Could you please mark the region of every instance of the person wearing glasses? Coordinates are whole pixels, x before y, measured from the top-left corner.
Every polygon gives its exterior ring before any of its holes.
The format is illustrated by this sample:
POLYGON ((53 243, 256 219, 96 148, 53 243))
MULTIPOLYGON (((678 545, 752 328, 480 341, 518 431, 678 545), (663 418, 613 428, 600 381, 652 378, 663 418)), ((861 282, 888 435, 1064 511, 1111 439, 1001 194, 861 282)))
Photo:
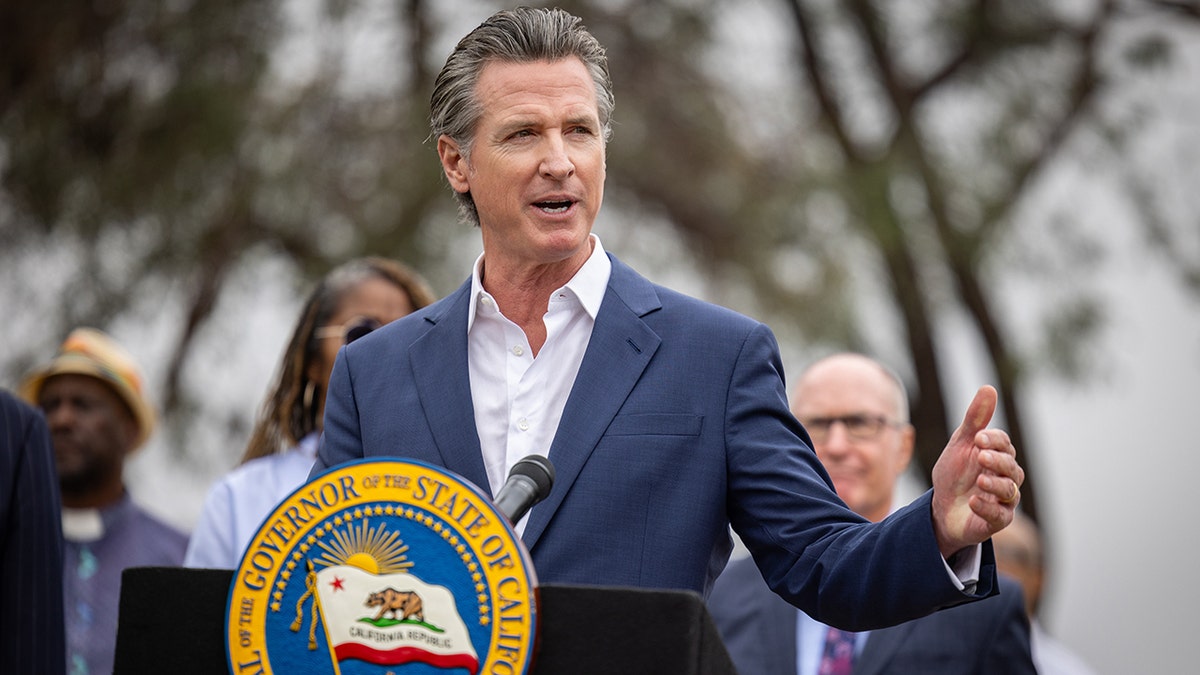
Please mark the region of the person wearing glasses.
MULTIPOLYGON (((967 675, 1036 673, 1031 656, 1030 628, 1018 583, 1000 576, 1000 593, 980 601, 947 609, 889 628, 854 633, 836 630, 815 620, 773 594, 750 557, 733 561, 717 580, 708 601, 710 611, 739 673, 745 675, 841 675, 953 673, 967 675)), ((860 354, 837 354, 816 362, 802 374, 793 392, 791 408, 811 436, 816 454, 828 472, 840 497, 858 514, 876 523, 897 509, 896 488, 913 455, 915 431, 909 420, 909 407, 902 381, 889 367, 860 354)))
POLYGON ((278 369, 278 379, 265 400, 239 466, 219 480, 207 493, 201 515, 188 543, 184 566, 235 570, 250 539, 275 506, 306 480, 317 452, 330 372, 339 349, 385 324, 432 303, 435 298, 425 281, 411 269, 388 259, 369 257, 349 261, 328 273, 308 297, 278 369))

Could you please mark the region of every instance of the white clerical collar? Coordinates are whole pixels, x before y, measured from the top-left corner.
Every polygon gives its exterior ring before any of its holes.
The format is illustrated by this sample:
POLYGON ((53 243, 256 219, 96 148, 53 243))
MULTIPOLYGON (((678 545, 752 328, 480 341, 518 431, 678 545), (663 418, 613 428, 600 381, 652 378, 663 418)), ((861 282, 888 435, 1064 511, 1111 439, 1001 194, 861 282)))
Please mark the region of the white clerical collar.
MULTIPOLYGON (((577 298, 580 304, 593 320, 597 317, 611 274, 612 265, 602 246, 598 236, 593 233, 589 235, 593 245, 591 254, 584 264, 566 284, 554 292, 552 296, 569 291, 577 298)), ((474 322, 480 297, 492 297, 482 286, 481 273, 483 267, 484 253, 481 253, 474 263, 472 274, 471 290, 467 329, 469 334, 474 322)))
POLYGON ((104 537, 105 528, 100 511, 94 508, 70 508, 64 507, 61 509, 62 529, 64 539, 71 542, 86 543, 99 540, 104 537))

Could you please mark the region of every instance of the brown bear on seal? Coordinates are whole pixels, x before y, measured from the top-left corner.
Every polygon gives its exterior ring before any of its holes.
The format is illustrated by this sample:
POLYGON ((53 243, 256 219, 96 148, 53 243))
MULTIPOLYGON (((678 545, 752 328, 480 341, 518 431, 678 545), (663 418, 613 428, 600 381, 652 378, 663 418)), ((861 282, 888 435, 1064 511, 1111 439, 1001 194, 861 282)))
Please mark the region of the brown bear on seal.
POLYGON ((386 614, 390 612, 393 618, 402 621, 411 617, 418 621, 424 621, 422 600, 415 592, 407 591, 399 591, 390 587, 382 591, 371 593, 365 603, 366 607, 380 607, 379 613, 374 617, 373 621, 378 621, 386 614))

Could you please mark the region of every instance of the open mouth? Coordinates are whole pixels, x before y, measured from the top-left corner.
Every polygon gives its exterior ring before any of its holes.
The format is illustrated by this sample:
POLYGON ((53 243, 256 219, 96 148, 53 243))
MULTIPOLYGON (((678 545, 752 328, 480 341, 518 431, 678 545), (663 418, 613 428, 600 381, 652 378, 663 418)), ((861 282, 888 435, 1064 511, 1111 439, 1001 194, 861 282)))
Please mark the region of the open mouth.
POLYGON ((574 202, 569 200, 552 200, 548 201, 536 202, 534 205, 538 208, 548 213, 562 213, 566 211, 572 206, 574 202))

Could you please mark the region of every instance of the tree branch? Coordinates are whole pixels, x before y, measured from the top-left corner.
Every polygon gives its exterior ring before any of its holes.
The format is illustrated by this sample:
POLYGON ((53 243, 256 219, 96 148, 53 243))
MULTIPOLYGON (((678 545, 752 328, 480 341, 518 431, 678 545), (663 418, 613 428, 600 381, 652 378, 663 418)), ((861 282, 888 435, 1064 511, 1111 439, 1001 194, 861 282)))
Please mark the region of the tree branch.
POLYGON ((926 95, 954 77, 979 56, 990 25, 989 12, 990 0, 977 0, 974 7, 969 13, 975 18, 971 25, 971 29, 964 39, 965 47, 923 82, 912 88, 912 97, 915 103, 922 100, 926 95))
POLYGON ((792 0, 787 3, 792 13, 800 39, 802 54, 801 64, 803 70, 807 75, 821 111, 821 119, 835 137, 844 154, 856 164, 862 161, 861 155, 843 123, 841 108, 837 98, 823 72, 816 43, 813 17, 804 6, 802 0, 792 0))
POLYGON ((1075 33, 1083 58, 1080 68, 1070 88, 1070 94, 1067 108, 1048 134, 1039 152, 1013 171, 1014 179, 1006 192, 984 206, 983 215, 980 226, 974 238, 973 246, 980 246, 990 239, 999 224, 1005 222, 1018 201, 1017 196, 1024 192, 1030 182, 1057 154, 1066 139, 1083 118, 1096 93, 1099 77, 1097 64, 1099 38, 1114 16, 1116 3, 1111 0, 1104 3, 1094 19, 1083 31, 1075 33))

